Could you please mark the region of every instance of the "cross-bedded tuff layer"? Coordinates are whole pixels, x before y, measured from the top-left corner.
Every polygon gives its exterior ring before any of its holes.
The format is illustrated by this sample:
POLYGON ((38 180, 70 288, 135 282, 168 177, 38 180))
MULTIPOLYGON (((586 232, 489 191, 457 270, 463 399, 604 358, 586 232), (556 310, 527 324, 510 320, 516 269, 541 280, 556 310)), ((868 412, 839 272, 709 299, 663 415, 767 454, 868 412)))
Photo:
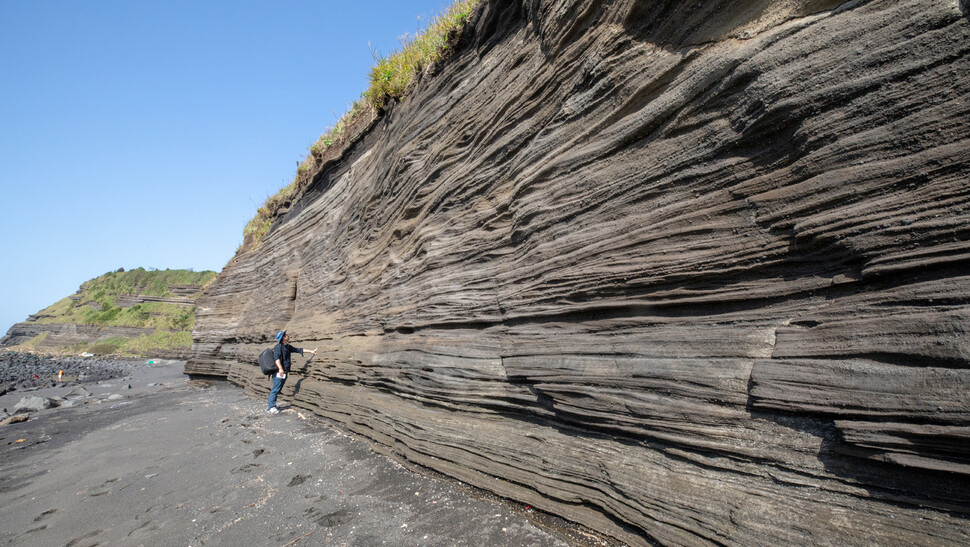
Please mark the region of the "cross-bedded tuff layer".
POLYGON ((970 24, 955 1, 668 1, 493 0, 482 3, 448 62, 438 66, 318 173, 304 195, 275 223, 259 248, 237 255, 199 302, 190 373, 224 376, 258 394, 268 390, 254 359, 278 328, 287 328, 300 345, 323 348, 288 389, 295 404, 338 422, 381 449, 472 484, 588 525, 632 544, 751 544, 966 543, 970 502, 970 24))

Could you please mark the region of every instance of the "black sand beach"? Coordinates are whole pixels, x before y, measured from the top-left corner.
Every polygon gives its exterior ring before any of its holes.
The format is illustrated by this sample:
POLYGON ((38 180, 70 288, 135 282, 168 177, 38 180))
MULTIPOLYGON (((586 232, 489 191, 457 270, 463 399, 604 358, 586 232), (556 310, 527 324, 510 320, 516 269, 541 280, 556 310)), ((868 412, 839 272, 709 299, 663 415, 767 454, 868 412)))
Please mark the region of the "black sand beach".
MULTIPOLYGON (((187 380, 178 361, 124 367, 125 377, 83 385, 90 394, 61 407, 31 413, 28 421, 0 427, 0 543, 16 545, 329 545, 521 545, 554 546, 600 544, 597 539, 571 528, 553 528, 526 508, 485 497, 458 483, 415 473, 372 451, 366 444, 289 408, 276 417, 266 414, 264 403, 227 384, 187 380)), ((24 395, 65 396, 70 386, 11 392, 0 397, 0 407, 11 409, 24 395)))

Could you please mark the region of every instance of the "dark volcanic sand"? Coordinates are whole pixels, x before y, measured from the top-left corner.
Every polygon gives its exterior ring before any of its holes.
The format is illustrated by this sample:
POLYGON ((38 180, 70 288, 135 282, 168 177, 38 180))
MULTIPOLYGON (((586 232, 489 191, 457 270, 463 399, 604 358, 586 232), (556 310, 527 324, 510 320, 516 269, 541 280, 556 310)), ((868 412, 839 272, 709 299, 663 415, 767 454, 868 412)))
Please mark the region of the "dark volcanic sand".
POLYGON ((265 413, 265 404, 228 385, 190 382, 181 373, 182 363, 170 362, 161 365, 133 367, 125 380, 84 386, 95 395, 72 407, 51 409, 33 415, 29 421, 0 427, 0 543, 20 545, 289 545, 475 545, 543 546, 599 543, 576 529, 548 528, 523 508, 483 497, 455 482, 418 475, 377 454, 365 444, 288 408, 276 417, 265 413))

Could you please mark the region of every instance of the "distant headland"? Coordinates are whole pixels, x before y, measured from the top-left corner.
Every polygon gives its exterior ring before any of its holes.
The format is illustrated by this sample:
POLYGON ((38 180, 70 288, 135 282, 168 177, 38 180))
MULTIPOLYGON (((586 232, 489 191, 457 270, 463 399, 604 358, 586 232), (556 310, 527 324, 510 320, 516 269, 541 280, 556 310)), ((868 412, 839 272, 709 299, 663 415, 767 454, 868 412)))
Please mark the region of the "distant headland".
POLYGON ((195 321, 195 302, 205 288, 215 280, 217 273, 212 271, 137 269, 126 271, 122 268, 82 283, 78 291, 39 311, 11 327, 0 341, 0 347, 20 350, 64 354, 83 354, 129 356, 147 356, 177 358, 187 355, 192 343, 191 334, 195 321))

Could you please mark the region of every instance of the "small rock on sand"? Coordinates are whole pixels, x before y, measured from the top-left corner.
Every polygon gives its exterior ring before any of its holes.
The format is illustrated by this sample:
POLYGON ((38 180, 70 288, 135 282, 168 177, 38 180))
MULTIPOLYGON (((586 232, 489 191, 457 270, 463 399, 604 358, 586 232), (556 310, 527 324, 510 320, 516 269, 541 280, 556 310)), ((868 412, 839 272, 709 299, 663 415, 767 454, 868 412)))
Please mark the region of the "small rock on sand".
POLYGON ((76 386, 63 397, 68 400, 84 398, 91 396, 91 393, 81 386, 76 386))
POLYGON ((16 415, 7 417, 0 421, 0 426, 3 426, 15 423, 26 422, 29 418, 29 414, 20 414, 16 415))
POLYGON ((25 396, 14 406, 14 414, 25 412, 37 412, 56 406, 56 404, 52 399, 35 396, 25 396))

